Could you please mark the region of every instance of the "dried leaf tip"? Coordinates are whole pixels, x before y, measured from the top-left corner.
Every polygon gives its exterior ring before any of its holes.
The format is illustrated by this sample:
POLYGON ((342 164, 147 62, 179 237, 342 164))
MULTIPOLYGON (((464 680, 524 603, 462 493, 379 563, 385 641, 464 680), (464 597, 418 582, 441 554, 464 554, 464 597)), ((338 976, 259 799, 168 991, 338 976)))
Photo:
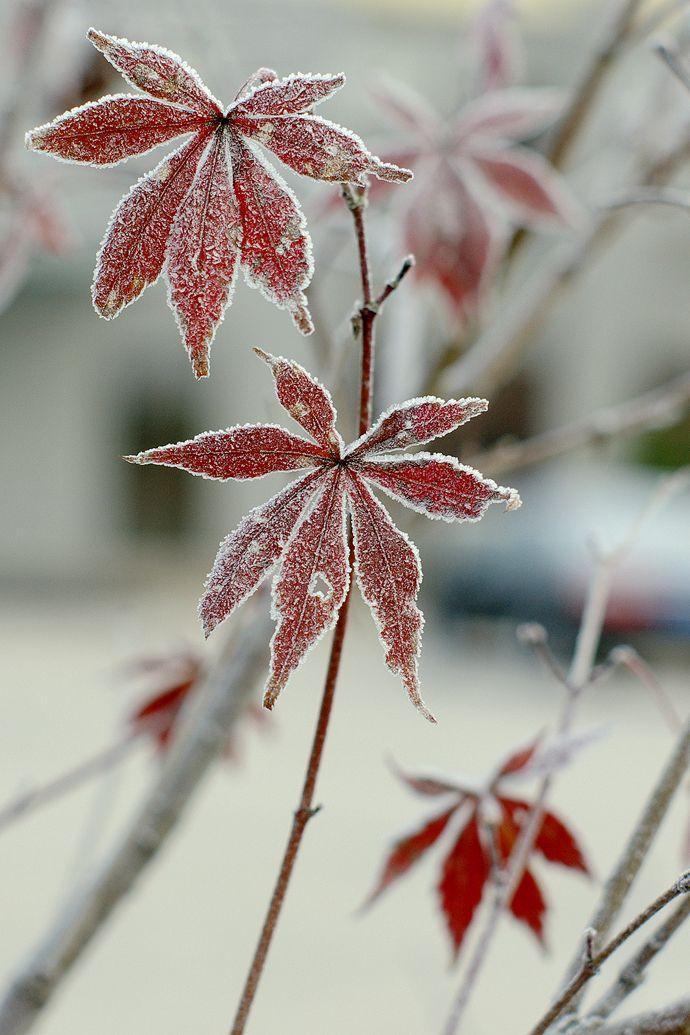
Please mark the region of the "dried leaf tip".
POLYGON ((505 511, 514 511, 518 509, 522 506, 522 500, 516 489, 499 486, 496 492, 496 499, 500 500, 504 500, 506 504, 505 511))

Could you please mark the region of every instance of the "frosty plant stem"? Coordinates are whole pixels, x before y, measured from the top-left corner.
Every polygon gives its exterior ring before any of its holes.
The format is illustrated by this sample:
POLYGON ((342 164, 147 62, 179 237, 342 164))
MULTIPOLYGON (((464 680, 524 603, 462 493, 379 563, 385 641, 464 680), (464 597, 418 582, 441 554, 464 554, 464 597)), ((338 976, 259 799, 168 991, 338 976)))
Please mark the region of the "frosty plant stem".
MULTIPOLYGON (((347 623, 351 589, 350 585, 335 627, 322 698, 299 803, 295 811, 291 830, 261 932, 231 1029, 231 1035, 240 1035, 244 1032, 288 888, 306 826, 319 809, 313 805, 316 784, 330 719, 347 623)), ((360 382, 359 435, 364 434, 370 425, 373 393, 374 356, 374 325, 380 306, 395 289, 412 265, 411 259, 406 259, 397 277, 387 283, 377 298, 373 297, 367 248, 365 222, 366 188, 352 188, 347 184, 343 189, 343 196, 353 216, 356 237, 362 292, 362 302, 353 319, 353 328, 362 345, 360 382)))

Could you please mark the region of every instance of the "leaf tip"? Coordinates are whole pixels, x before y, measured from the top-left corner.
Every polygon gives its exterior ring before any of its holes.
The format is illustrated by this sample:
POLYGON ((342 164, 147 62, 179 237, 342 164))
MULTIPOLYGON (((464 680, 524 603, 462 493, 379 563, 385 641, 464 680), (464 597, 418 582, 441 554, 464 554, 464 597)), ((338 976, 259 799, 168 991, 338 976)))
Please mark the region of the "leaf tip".
POLYGON ((296 327, 305 336, 313 333, 315 328, 306 304, 298 303, 291 310, 291 316, 296 327))
POLYGON ((496 494, 496 498, 505 501, 505 508, 506 512, 511 511, 519 510, 522 505, 522 501, 518 491, 512 488, 499 487, 496 494))
POLYGON ((200 354, 195 354, 192 359, 192 365, 195 378, 199 380, 209 377, 210 373, 209 359, 208 352, 206 351, 200 354))

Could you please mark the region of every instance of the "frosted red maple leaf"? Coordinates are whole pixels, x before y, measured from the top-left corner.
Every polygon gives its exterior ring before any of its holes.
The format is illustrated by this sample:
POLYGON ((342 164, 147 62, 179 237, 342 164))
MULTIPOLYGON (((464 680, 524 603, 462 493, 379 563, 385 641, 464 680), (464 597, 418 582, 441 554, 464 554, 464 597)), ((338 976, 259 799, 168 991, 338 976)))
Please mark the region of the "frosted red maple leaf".
MULTIPOLYGON (((372 902, 397 879, 405 874, 436 842, 443 841, 446 850, 437 887, 440 905, 456 957, 485 893, 491 886, 494 860, 504 867, 508 861, 530 807, 527 801, 510 796, 504 790, 506 780, 529 768, 539 748, 538 741, 506 757, 482 788, 469 788, 458 782, 431 776, 413 776, 399 773, 405 784, 418 794, 445 799, 442 811, 427 819, 420 828, 398 840, 390 851, 377 884, 367 902, 372 902)), ((560 818, 550 811, 546 811, 534 844, 534 852, 546 860, 591 875, 586 860, 575 836, 560 818)), ((526 868, 509 905, 511 913, 544 943, 544 923, 547 907, 541 888, 530 869, 526 868)))
POLYGON ((409 136, 388 158, 408 165, 415 170, 415 185, 403 201, 404 246, 416 256, 415 276, 436 284, 458 318, 465 319, 480 307, 503 255, 512 225, 522 225, 538 229, 557 228, 577 223, 581 212, 562 178, 541 155, 518 142, 544 129, 557 116, 561 98, 552 90, 511 88, 491 90, 467 102, 453 118, 441 118, 424 99, 401 83, 378 87, 377 97, 409 136))
POLYGON ((197 475, 220 480, 257 478, 274 472, 309 471, 247 516, 221 544, 198 609, 206 635, 248 598, 278 564, 273 584, 273 615, 277 621, 264 703, 269 709, 305 655, 334 624, 349 589, 351 561, 347 530, 347 510, 352 517, 354 566, 360 588, 377 625, 389 668, 401 677, 412 702, 432 721, 419 692, 418 665, 423 617, 415 603, 422 575, 417 551, 372 492, 370 485, 428 517, 451 521, 478 520, 492 501, 504 500, 509 510, 520 505, 519 494, 490 480, 451 457, 423 452, 399 456, 389 455, 449 433, 487 408, 486 400, 472 398, 447 401, 431 397, 410 400, 387 411, 367 433, 346 448, 336 428, 336 412, 329 392, 298 364, 255 350, 271 367, 279 402, 310 437, 305 438, 271 424, 252 424, 202 434, 191 440, 153 449, 125 458, 131 462, 177 467, 197 475))
POLYGON ((379 161, 354 133, 313 114, 312 108, 344 85, 344 75, 298 74, 280 78, 270 69, 259 69, 244 84, 230 106, 225 110, 182 59, 161 47, 130 42, 90 29, 87 36, 127 81, 149 96, 114 95, 81 106, 26 134, 27 146, 70 162, 109 167, 183 135, 191 138, 137 182, 115 210, 98 256, 92 291, 95 310, 107 320, 116 316, 164 272, 172 306, 197 378, 209 375, 209 347, 231 297, 238 270, 273 303, 288 310, 299 330, 308 335, 313 329, 304 292, 313 273, 311 242, 297 199, 256 146, 261 144, 297 173, 326 182, 363 182, 369 174, 397 183, 411 178, 410 171, 379 161))

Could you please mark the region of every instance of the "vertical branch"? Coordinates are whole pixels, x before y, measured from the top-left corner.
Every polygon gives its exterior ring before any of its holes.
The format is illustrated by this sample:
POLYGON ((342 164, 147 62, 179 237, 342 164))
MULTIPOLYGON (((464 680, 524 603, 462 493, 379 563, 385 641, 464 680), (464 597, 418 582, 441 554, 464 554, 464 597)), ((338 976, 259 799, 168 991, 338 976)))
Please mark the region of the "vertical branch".
MULTIPOLYGON (((312 806, 330 718, 342 653, 352 587, 350 586, 335 627, 321 705, 306 771, 300 802, 295 812, 292 826, 274 888, 231 1030, 231 1035, 240 1035, 244 1032, 281 912, 306 826, 319 809, 312 806)), ((397 278, 386 285, 378 298, 373 299, 365 227, 366 188, 353 188, 346 184, 343 188, 343 196, 353 216, 363 297, 363 301, 353 321, 355 336, 361 336, 362 347, 360 380, 359 435, 366 433, 371 420, 374 365, 374 325, 381 305, 397 286, 412 264, 407 259, 397 278)), ((352 542, 350 538, 350 559, 352 564, 352 542)))

